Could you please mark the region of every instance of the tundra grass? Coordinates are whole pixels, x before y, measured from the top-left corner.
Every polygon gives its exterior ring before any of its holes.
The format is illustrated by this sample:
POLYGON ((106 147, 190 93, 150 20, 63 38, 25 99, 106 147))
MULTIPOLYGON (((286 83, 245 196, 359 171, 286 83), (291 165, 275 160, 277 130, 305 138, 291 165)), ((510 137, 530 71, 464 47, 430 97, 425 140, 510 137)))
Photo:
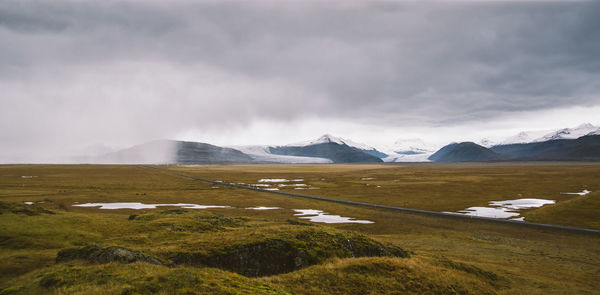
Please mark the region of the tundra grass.
POLYGON ((547 199, 557 201, 555 205, 523 212, 526 220, 544 223, 594 228, 600 229, 600 182, 600 163, 482 163, 438 164, 424 163, 420 164, 351 165, 258 165, 236 166, 171 166, 171 170, 211 179, 217 179, 233 182, 255 183, 262 178, 304 179, 304 183, 319 189, 307 190, 295 190, 289 187, 279 188, 281 190, 339 199, 418 209, 453 212, 476 206, 488 206, 489 201, 497 201, 527 198, 547 199), (576 193, 584 190, 592 191, 590 195, 582 196, 564 193, 576 193))
MULTIPOLYGON (((125 294, 144 293, 303 294, 327 293, 356 294, 404 292, 408 294, 595 294, 600 286, 600 240, 599 236, 490 223, 413 215, 289 197, 211 185, 134 166, 93 166, 18 165, 0 167, 0 235, 0 290, 5 294, 71 293, 87 294, 102 293, 125 294), (79 261, 55 263, 59 250, 90 245, 126 247, 168 261, 172 254, 180 252, 209 252, 214 249, 272 239, 289 239, 308 230, 332 235, 361 233, 379 242, 400 247, 413 253, 410 258, 379 257, 375 258, 340 258, 325 256, 323 262, 294 271, 266 277, 246 277, 226 270, 197 265, 160 266, 143 263, 98 265, 79 261), (226 205, 232 208, 198 210, 167 207, 142 210, 105 210, 72 206, 76 202, 194 203, 204 205, 226 205), (292 209, 317 209, 343 216, 372 220, 374 224, 314 224, 294 216, 292 209), (282 209, 261 211, 244 209, 256 206, 273 206, 282 209)), ((463 180, 494 174, 504 182, 515 181, 515 186, 524 188, 526 183, 538 181, 541 173, 553 175, 556 185, 552 190, 580 191, 583 182, 593 192, 598 166, 591 164, 571 164, 505 165, 442 165, 438 167, 425 165, 408 166, 372 165, 223 166, 179 167, 172 168, 208 178, 239 182, 254 183, 261 178, 302 178, 312 185, 328 181, 350 195, 358 195, 352 190, 343 188, 341 178, 362 185, 393 175, 391 182, 401 174, 417 174, 428 183, 436 181, 426 171, 452 178, 468 186, 476 186, 479 182, 463 180), (561 181, 570 173, 587 177, 579 185, 561 181), (518 171, 521 178, 510 176, 518 171), (359 178, 374 177, 370 182, 359 178)), ((584 197, 568 195, 554 207, 557 212, 547 212, 546 207, 529 211, 532 217, 574 225, 597 225, 594 208, 580 208, 595 205, 595 192, 584 197), (569 217, 572 212, 578 212, 579 216, 569 217)), ((372 200, 370 194, 363 192, 362 202, 382 203, 383 198, 372 200)), ((449 186, 450 195, 457 193, 449 186)), ((492 196, 480 200, 494 200, 492 196)))

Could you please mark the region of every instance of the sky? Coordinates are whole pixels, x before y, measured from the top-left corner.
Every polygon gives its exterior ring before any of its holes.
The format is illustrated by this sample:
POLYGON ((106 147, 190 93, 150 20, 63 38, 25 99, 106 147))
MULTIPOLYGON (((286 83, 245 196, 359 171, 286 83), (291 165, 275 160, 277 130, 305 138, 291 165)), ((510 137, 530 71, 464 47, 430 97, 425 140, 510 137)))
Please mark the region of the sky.
POLYGON ((507 137, 524 130, 556 129, 588 123, 600 124, 600 1, 346 1, 263 1, 53 0, 1 0, 0 5, 0 163, 58 161, 74 155, 100 153, 158 139, 192 140, 221 145, 284 144, 312 139, 327 133, 376 146, 390 145, 400 138, 420 138, 437 146, 456 141, 507 137))

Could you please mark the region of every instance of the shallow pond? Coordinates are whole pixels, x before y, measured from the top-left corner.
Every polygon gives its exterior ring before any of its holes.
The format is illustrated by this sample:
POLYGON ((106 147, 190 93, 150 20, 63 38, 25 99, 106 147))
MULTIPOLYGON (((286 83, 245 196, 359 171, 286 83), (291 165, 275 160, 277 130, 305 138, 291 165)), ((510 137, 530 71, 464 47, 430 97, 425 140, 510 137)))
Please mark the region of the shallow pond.
POLYGON ((119 202, 115 203, 94 203, 76 204, 71 206, 82 207, 100 207, 97 209, 107 209, 111 210, 118 209, 155 209, 160 206, 168 206, 179 207, 187 209, 198 209, 221 208, 230 208, 230 206, 217 206, 209 205, 187 204, 183 203, 169 204, 146 204, 138 202, 124 202, 120 203, 119 202))
POLYGON ((258 182, 269 182, 273 183, 290 182, 300 182, 305 180, 303 179, 294 179, 290 180, 286 179, 259 179, 258 182))
POLYGON ((331 223, 355 223, 370 224, 375 222, 366 220, 357 220, 353 218, 349 217, 343 217, 339 215, 331 215, 321 210, 309 209, 293 209, 293 211, 298 212, 293 216, 299 216, 300 219, 307 219, 312 222, 331 223))
POLYGON ((489 203, 490 207, 472 207, 456 212, 447 212, 452 213, 484 217, 507 219, 519 221, 524 221, 524 217, 519 217, 520 215, 519 210, 537 208, 541 207, 545 205, 554 204, 555 200, 550 200, 531 198, 499 201, 490 201, 489 203))
POLYGON ((583 196, 588 194, 592 192, 586 189, 582 190, 584 191, 579 192, 575 192, 575 193, 572 192, 560 193, 563 194, 578 195, 583 196))

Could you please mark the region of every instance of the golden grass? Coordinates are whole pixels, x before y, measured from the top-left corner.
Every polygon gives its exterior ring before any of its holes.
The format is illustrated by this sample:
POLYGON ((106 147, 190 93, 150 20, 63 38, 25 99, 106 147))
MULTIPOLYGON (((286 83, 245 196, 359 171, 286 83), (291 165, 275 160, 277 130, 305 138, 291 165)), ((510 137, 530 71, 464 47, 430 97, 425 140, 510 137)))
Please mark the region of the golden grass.
MULTIPOLYGON (((17 206, 25 201, 44 202, 33 205, 57 213, 30 215, 2 211, 0 217, 0 290, 4 293, 34 294, 47 292, 93 294, 106 290, 110 293, 147 292, 143 276, 157 281, 159 291, 167 293, 213 291, 219 293, 308 293, 329 290, 333 293, 392 293, 399 290, 433 292, 520 294, 592 294, 600 288, 600 236, 481 222, 414 215, 275 195, 225 187, 215 188, 208 184, 133 166, 47 165, 0 166, 0 201, 17 206), (357 231, 383 242, 389 242, 414 252, 411 259, 381 258, 354 258, 335 260, 291 273, 254 279, 215 269, 186 267, 169 268, 144 264, 120 265, 55 264, 54 259, 58 250, 90 244, 116 245, 158 254, 254 241, 287 234, 304 225, 291 225, 288 220, 298 220, 290 209, 323 209, 329 213, 376 221, 372 224, 313 225, 326 231, 357 231), (205 205, 230 205, 229 209, 188 210, 183 214, 162 214, 172 208, 149 210, 102 210, 72 206, 74 202, 195 203, 205 205), (215 231, 193 221, 198 216, 220 216, 244 221, 215 231), (57 275, 64 282, 47 288, 40 285, 41 278, 57 275), (252 206, 276 206, 284 209, 263 211, 244 210, 252 206), (205 276, 206 282, 189 284, 179 282, 195 276, 205 276), (129 214, 141 215, 139 219, 128 221, 129 214), (72 275, 72 268, 86 275, 72 275), (499 278, 493 282, 485 275, 499 278), (161 218, 140 218, 156 215, 161 218)), ((261 178, 301 178, 322 189, 306 191, 316 195, 434 210, 458 210, 496 200, 514 199, 519 195, 559 200, 557 204, 524 213, 532 221, 598 228, 597 186, 600 169, 598 164, 540 163, 536 164, 402 165, 282 165, 168 167, 174 170, 212 179, 252 183, 261 178), (566 191, 580 191, 584 187, 594 192, 584 197, 559 194, 566 191), (364 182, 361 177, 375 177, 364 182), (383 188, 372 188, 377 182, 383 188)))

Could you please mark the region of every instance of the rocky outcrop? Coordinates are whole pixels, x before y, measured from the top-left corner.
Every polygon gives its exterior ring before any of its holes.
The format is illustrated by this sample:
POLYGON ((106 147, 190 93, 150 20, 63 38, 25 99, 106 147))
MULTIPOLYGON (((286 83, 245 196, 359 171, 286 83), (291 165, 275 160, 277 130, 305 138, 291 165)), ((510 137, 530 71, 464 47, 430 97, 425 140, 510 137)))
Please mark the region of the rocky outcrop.
POLYGON ((161 261, 153 257, 148 256, 136 251, 120 247, 113 246, 104 248, 96 245, 91 245, 78 248, 65 249, 58 252, 56 259, 56 263, 74 260, 83 260, 92 264, 103 264, 112 262, 131 263, 140 261, 158 265, 162 265, 161 261))
POLYGON ((294 271, 309 266, 321 263, 325 260, 332 257, 346 258, 351 257, 371 257, 375 256, 408 257, 408 253, 399 247, 391 245, 385 245, 363 235, 334 234, 316 230, 308 229, 297 234, 292 238, 273 238, 251 243, 235 245, 219 249, 214 249, 206 253, 202 252, 194 253, 177 253, 170 260, 176 264, 201 265, 215 267, 224 269, 248 276, 254 277, 272 275, 294 271))

